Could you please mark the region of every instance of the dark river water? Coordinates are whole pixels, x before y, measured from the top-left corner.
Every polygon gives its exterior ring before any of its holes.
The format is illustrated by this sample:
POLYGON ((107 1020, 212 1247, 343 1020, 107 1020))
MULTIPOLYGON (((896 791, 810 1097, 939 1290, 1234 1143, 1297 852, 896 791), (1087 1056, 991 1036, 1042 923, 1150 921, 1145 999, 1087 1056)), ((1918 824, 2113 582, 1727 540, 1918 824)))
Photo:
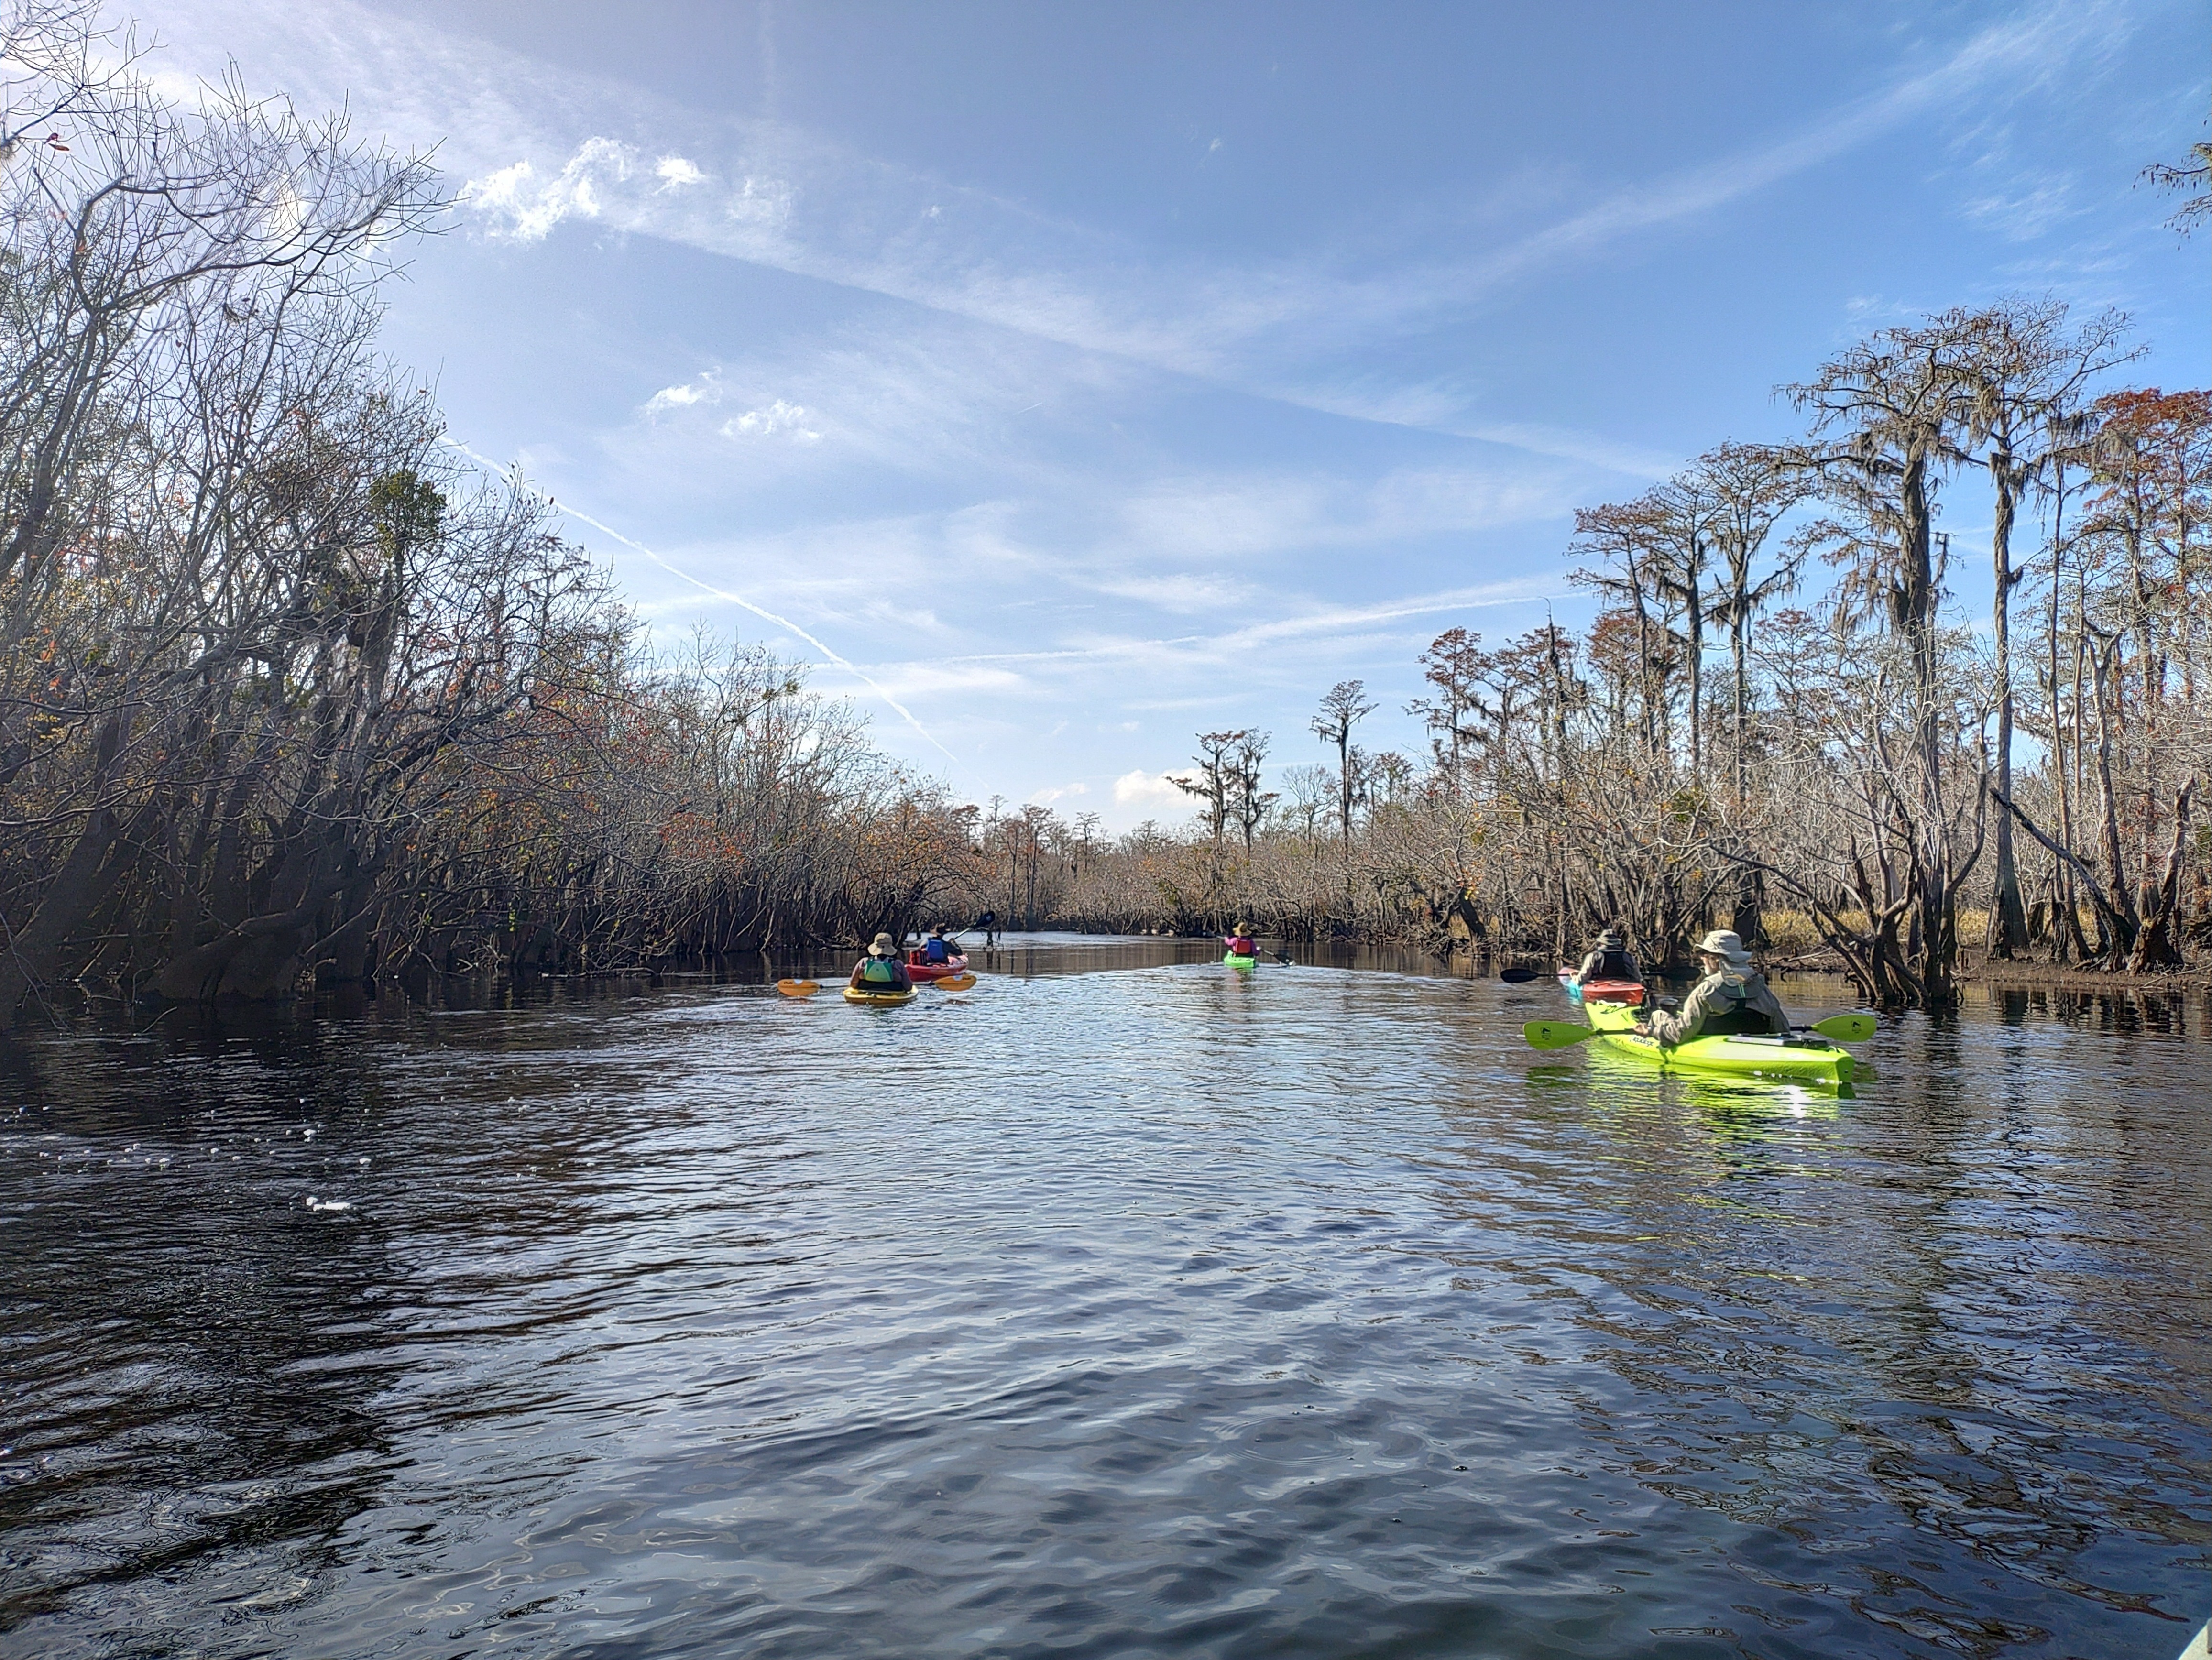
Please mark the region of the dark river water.
MULTIPOLYGON (((845 1656, 2174 1657, 2208 1613, 2208 1044, 2201 1002, 1979 996, 1954 1021, 1885 1027, 1855 1094, 1664 1079, 1626 1060, 1525 1048, 1520 1022, 1567 1012, 1555 988, 1304 964, 1241 976, 1164 945, 1061 950, 1002 954, 976 989, 884 1012, 707 980, 520 995, 495 1008, 376 1006, 252 1023, 78 1024, 10 1042, 4 1132, 4 1645, 12 1656, 845 1656)), ((1795 1009, 1838 1007, 1832 982, 1783 987, 1795 1009)))

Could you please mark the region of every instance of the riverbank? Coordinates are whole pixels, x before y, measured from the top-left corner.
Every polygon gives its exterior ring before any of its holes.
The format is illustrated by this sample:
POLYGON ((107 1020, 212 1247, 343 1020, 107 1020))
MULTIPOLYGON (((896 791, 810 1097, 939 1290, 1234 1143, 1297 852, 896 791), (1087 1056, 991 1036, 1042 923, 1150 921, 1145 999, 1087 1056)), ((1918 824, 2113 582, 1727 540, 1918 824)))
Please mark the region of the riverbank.
MULTIPOLYGON (((2153 973, 2110 971, 2017 959, 1988 959, 1977 962, 1969 958, 1963 960, 1957 976, 1962 984, 1992 988, 2082 993, 2128 993, 2212 997, 2212 969, 2199 964, 2153 973)), ((1844 975, 1841 961, 1832 953, 1815 952, 1784 958, 1762 957, 1767 972, 1797 976, 1844 975)))

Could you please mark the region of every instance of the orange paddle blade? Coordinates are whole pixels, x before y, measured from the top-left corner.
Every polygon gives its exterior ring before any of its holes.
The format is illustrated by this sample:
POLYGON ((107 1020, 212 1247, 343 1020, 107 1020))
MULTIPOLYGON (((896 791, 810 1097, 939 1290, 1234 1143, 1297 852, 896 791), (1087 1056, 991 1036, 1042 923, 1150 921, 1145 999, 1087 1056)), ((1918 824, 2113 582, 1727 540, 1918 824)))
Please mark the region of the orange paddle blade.
POLYGON ((784 995, 789 997, 802 997, 812 994, 821 988, 818 982, 809 980, 799 980, 786 978, 776 982, 776 988, 784 995))

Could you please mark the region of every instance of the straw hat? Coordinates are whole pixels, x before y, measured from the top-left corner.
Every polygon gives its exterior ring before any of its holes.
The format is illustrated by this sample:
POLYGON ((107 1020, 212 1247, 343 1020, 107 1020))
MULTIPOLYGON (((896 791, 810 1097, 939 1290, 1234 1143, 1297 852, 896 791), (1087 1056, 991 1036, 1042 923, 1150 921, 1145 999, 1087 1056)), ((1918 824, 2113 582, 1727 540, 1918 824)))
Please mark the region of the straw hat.
POLYGON ((1698 945, 1698 955, 1722 958, 1734 967, 1741 968, 1748 965, 1749 958, 1740 936, 1733 930, 1716 930, 1708 933, 1698 945))
POLYGON ((878 933, 867 948, 867 955, 883 958, 889 958, 896 955, 896 947, 889 933, 878 933))

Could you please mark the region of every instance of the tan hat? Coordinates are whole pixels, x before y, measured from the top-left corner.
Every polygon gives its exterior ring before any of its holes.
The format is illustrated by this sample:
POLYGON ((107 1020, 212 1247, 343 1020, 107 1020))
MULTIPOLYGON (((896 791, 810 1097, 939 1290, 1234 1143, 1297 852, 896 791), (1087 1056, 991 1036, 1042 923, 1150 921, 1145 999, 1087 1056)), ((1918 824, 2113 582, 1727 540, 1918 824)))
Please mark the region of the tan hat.
POLYGON ((1733 930, 1716 930, 1710 933, 1698 943, 1698 951, 1700 955, 1719 958, 1735 966, 1747 965, 1749 959, 1740 936, 1733 930))
POLYGON ((877 957, 888 958, 896 955, 896 947, 889 933, 878 933, 867 949, 867 954, 877 957))

